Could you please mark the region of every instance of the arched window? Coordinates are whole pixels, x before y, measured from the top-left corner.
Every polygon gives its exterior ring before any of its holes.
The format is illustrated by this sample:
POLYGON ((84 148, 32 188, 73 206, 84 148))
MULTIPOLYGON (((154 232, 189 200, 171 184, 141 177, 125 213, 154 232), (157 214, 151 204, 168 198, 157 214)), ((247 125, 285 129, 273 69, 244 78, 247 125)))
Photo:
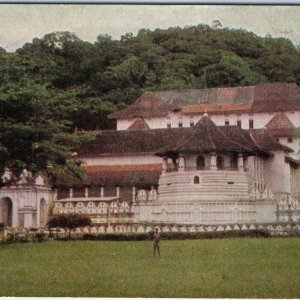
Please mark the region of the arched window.
POLYGON ((224 165, 223 161, 223 157, 221 156, 217 156, 217 169, 223 169, 224 165))
POLYGON ((5 197, 0 200, 0 214, 1 212, 0 218, 0 222, 4 223, 4 225, 11 227, 12 225, 12 211, 13 207, 11 198, 5 197))
POLYGON ((197 159, 197 170, 200 170, 205 169, 205 158, 202 156, 198 156, 197 159))
POLYGON ((194 184, 199 184, 200 182, 200 180, 198 176, 195 176, 194 179, 194 184))
POLYGON ((254 121, 251 117, 249 120, 249 129, 253 129, 254 127, 254 121))

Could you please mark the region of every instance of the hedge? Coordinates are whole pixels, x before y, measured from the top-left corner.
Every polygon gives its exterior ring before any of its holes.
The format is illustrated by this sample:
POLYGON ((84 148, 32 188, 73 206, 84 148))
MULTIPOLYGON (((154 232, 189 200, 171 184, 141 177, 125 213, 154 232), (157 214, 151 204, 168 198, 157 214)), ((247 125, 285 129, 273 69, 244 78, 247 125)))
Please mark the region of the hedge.
MULTIPOLYGON (((225 238, 248 237, 270 237, 271 233, 265 230, 242 230, 238 231, 233 231, 201 232, 161 232, 161 240, 174 240, 197 239, 204 239, 225 238)), ((128 241, 139 241, 150 240, 150 235, 145 233, 133 234, 112 234, 114 233, 106 234, 91 234, 87 233, 87 234, 82 235, 81 239, 86 240, 95 240, 128 241)))

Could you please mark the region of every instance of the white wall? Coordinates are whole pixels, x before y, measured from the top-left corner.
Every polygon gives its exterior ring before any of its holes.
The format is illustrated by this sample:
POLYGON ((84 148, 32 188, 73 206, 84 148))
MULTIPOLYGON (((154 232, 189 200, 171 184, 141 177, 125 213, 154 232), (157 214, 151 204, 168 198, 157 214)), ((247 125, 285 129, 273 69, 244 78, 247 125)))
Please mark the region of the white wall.
POLYGON ((134 165, 141 164, 139 165, 150 164, 162 164, 162 158, 152 155, 139 155, 123 156, 119 155, 121 156, 109 156, 89 157, 85 157, 81 159, 85 165, 90 166, 108 166, 115 165, 113 166, 120 165, 134 165))
POLYGON ((296 111, 294 112, 287 112, 285 113, 286 115, 289 119, 294 125, 296 128, 300 127, 300 111, 296 111))
POLYGON ((274 156, 265 161, 264 165, 265 169, 265 174, 266 174, 265 178, 266 186, 270 188, 274 193, 291 193, 290 168, 289 164, 285 162, 285 154, 281 151, 273 151, 274 156))
MULTIPOLYGON (((242 128, 249 129, 249 120, 251 117, 254 121, 254 128, 263 128, 277 113, 256 113, 252 114, 246 113, 235 114, 228 113, 230 114, 209 114, 210 118, 219 126, 225 125, 225 120, 229 120, 230 125, 237 125, 237 120, 241 120, 242 124, 242 128)), ((202 114, 192 116, 184 115, 180 112, 171 112, 168 117, 150 118, 145 118, 146 122, 151 129, 160 128, 167 128, 167 123, 170 122, 172 128, 177 128, 180 120, 182 121, 184 127, 190 127, 191 120, 193 120, 195 124, 202 118, 202 114)), ((290 121, 294 124, 295 127, 300 127, 300 110, 295 112, 285 112, 290 121)), ((136 118, 132 119, 121 119, 117 120, 117 130, 126 130, 129 126, 135 122, 136 118)))
POLYGON ((124 130, 128 129, 128 127, 132 124, 133 124, 136 119, 136 118, 132 119, 118 119, 117 122, 117 130, 124 130))
POLYGON ((295 152, 289 153, 289 156, 294 157, 292 158, 298 159, 300 156, 299 157, 300 143, 300 139, 298 139, 292 138, 292 143, 288 142, 288 138, 286 137, 280 137, 279 139, 279 143, 288 147, 292 149, 295 152))
POLYGON ((300 166, 299 166, 296 168, 292 167, 291 170, 291 187, 292 197, 297 199, 300 200, 300 166))

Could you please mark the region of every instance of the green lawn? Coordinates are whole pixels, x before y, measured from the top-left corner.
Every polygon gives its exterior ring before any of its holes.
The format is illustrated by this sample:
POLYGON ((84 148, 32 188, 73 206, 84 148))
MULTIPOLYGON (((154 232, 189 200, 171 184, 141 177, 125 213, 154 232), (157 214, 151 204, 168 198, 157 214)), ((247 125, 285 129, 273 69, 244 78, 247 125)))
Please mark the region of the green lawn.
POLYGON ((269 239, 241 239, 207 240, 161 241, 161 258, 153 258, 151 242, 112 242, 90 241, 50 242, 7 245, 0 246, 0 296, 30 296, 131 297, 169 297, 258 298, 300 298, 300 238, 271 238, 269 239))

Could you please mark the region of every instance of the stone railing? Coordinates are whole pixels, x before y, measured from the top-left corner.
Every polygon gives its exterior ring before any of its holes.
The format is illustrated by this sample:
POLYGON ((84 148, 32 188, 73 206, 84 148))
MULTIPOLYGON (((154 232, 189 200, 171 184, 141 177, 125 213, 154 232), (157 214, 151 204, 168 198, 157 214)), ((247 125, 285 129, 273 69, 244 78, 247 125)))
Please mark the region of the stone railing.
POLYGON ((103 201, 97 200, 93 201, 91 200, 87 201, 83 201, 79 199, 74 200, 73 198, 68 201, 55 201, 53 211, 54 214, 66 214, 71 213, 99 215, 103 214, 112 213, 131 213, 131 204, 126 201, 121 202, 119 201, 103 201))
POLYGON ((151 189, 150 191, 148 190, 141 189, 137 191, 136 196, 136 201, 154 201, 158 199, 158 194, 156 189, 151 189))
POLYGON ((300 220, 300 200, 294 199, 288 194, 280 194, 278 198, 277 199, 277 217, 279 221, 290 221, 299 222, 300 220))
MULTIPOLYGON (((173 224, 165 224, 159 223, 155 224, 151 223, 123 223, 95 225, 90 227, 78 228, 74 231, 78 234, 85 233, 99 234, 112 233, 120 234, 121 233, 147 233, 157 228, 162 232, 218 232, 252 230, 264 230, 269 232, 273 235, 286 235, 292 233, 296 233, 300 234, 300 226, 299 222, 277 222, 275 223, 255 223, 214 225, 173 224)), ((60 233, 64 233, 64 229, 60 229, 60 233)))
MULTIPOLYGON (((177 232, 190 233, 215 232, 242 231, 261 230, 268 232, 274 236, 279 236, 300 235, 300 222, 276 222, 274 223, 255 223, 235 224, 213 225, 174 224, 150 223, 126 223, 104 224, 78 228, 72 232, 72 236, 80 238, 84 234, 132 234, 147 233, 157 228, 162 232, 179 233, 177 232)), ((68 237, 69 232, 61 228, 52 229, 51 231, 44 229, 39 229, 39 231, 35 232, 31 230, 6 228, 4 231, 0 232, 0 241, 4 242, 7 237, 11 234, 29 237, 27 241, 36 241, 34 237, 36 233, 40 233, 44 234, 46 239, 53 238, 61 238, 68 237)))

